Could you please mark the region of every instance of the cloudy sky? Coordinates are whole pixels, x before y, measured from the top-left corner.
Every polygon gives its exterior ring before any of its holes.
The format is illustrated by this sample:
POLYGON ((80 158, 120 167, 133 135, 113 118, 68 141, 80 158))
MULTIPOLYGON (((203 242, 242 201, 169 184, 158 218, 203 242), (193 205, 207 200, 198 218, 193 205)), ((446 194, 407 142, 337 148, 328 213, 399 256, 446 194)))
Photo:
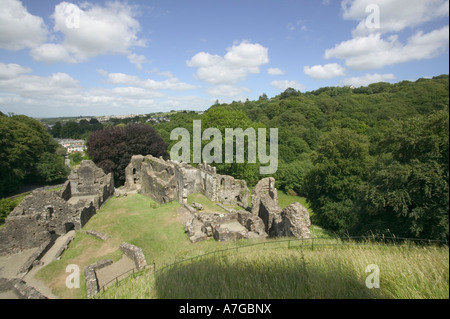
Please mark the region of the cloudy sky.
POLYGON ((271 98, 290 86, 303 92, 326 86, 352 85, 356 87, 380 81, 395 82, 449 73, 449 0, 172 0, 130 0, 105 1, 99 0, 64 2, 57 0, 0 0, 0 111, 37 117, 137 114, 175 110, 205 110, 217 100, 223 102, 255 100, 264 92, 271 98))

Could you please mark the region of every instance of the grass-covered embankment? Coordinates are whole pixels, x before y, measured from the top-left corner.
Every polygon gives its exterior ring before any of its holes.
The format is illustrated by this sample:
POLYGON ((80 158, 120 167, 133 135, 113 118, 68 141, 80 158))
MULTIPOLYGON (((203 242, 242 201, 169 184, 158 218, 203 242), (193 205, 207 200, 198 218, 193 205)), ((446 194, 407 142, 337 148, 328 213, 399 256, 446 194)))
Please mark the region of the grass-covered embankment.
POLYGON ((379 244, 364 244, 348 243, 344 245, 317 246, 313 249, 309 246, 288 249, 286 243, 283 248, 266 248, 273 245, 244 248, 239 248, 239 253, 218 257, 209 257, 197 262, 191 262, 153 274, 148 273, 136 278, 129 278, 117 287, 112 287, 98 297, 105 298, 213 298, 250 299, 269 298, 273 299, 344 298, 449 298, 449 261, 448 248, 428 247, 407 244, 394 246, 379 244), (366 285, 366 280, 372 283, 373 268, 366 270, 367 265, 376 265, 379 269, 380 288, 369 289, 366 285))
MULTIPOLYGON (((95 297, 102 298, 449 298, 449 262, 448 247, 423 247, 413 244, 398 245, 342 243, 326 235, 319 226, 311 226, 312 237, 327 237, 319 241, 315 240, 314 249, 308 240, 300 250, 298 241, 282 242, 278 239, 256 240, 242 240, 224 243, 210 240, 192 244, 184 232, 178 211, 180 206, 177 202, 161 205, 142 195, 130 195, 126 197, 111 198, 87 224, 83 229, 93 229, 109 235, 106 242, 79 231, 61 259, 41 269, 37 276, 53 289, 53 293, 62 298, 86 298, 83 269, 92 262, 107 258, 117 261, 121 258, 120 244, 125 241, 143 248, 148 264, 154 263, 157 271, 169 264, 206 253, 237 247, 224 253, 209 256, 155 273, 145 271, 139 277, 126 279, 117 286, 112 286, 95 297), (81 285, 80 289, 68 289, 64 283, 68 273, 64 272, 69 263, 80 266, 81 285), (370 273, 364 272, 369 264, 378 265, 380 272, 380 288, 367 289, 365 282, 370 273), (250 247, 243 247, 250 244, 258 244, 250 247)), ((284 206, 300 198, 281 195, 284 206)), ((197 196, 196 200, 208 205, 209 210, 215 208, 215 203, 207 203, 204 198, 197 196)))

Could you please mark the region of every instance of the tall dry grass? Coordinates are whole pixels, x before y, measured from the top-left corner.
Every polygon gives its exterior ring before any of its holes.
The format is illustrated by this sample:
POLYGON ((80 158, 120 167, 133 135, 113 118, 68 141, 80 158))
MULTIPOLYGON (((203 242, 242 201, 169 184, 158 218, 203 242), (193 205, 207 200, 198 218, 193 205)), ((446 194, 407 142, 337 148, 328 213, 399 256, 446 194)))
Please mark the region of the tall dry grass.
POLYGON ((97 297, 101 298, 150 298, 193 299, 204 298, 258 299, 262 298, 279 299, 322 299, 397 298, 404 299, 449 298, 449 256, 448 247, 425 247, 407 244, 401 245, 367 244, 352 243, 343 245, 295 248, 258 246, 247 250, 239 248, 239 253, 232 253, 185 263, 154 273, 148 272, 137 278, 129 278, 118 286, 110 288, 97 297), (373 272, 366 272, 366 267, 371 264, 378 265, 380 287, 369 289, 366 285, 366 279, 373 272))

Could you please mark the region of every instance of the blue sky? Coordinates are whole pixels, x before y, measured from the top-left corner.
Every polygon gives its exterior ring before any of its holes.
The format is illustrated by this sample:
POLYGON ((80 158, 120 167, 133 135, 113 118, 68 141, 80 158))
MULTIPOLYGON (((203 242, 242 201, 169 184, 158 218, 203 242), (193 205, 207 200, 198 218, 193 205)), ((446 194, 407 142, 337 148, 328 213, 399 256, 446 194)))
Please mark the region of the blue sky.
POLYGON ((449 73, 449 0, 227 0, 196 0, 112 1, 0 0, 0 111, 37 117, 120 115, 176 110, 206 110, 217 100, 223 102, 255 100, 264 92, 271 98, 291 86, 303 92, 317 89, 324 86, 363 85, 381 81, 396 82, 449 73))

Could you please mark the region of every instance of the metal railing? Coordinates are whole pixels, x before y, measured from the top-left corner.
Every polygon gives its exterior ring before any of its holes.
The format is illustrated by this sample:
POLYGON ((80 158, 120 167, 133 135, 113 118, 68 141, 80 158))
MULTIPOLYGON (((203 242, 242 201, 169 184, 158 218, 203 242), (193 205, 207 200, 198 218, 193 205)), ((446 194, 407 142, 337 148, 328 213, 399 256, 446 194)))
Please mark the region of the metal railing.
POLYGON ((129 272, 134 278, 137 276, 142 274, 144 270, 151 268, 154 268, 155 264, 154 263, 150 265, 147 265, 141 269, 133 268, 126 271, 112 279, 106 283, 99 287, 99 291, 103 291, 104 292, 110 285, 114 283, 118 286, 119 282, 129 277, 130 276, 129 272))

